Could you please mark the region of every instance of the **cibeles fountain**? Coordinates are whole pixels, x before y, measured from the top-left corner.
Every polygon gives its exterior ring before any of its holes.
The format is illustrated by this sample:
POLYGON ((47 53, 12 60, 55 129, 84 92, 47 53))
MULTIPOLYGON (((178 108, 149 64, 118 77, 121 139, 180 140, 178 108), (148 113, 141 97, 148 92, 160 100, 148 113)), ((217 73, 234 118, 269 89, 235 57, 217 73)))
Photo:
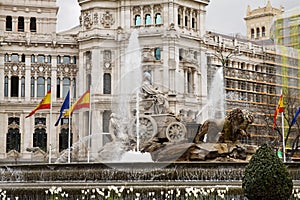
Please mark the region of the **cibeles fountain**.
MULTIPOLYGON (((256 147, 249 145, 243 145, 238 142, 241 136, 247 136, 246 130, 248 125, 252 123, 254 118, 249 111, 237 108, 232 110, 227 116, 220 119, 210 119, 206 121, 201 125, 198 121, 197 117, 188 117, 185 110, 176 113, 169 108, 168 95, 158 87, 156 87, 151 75, 148 71, 143 71, 141 64, 141 52, 139 44, 137 31, 133 31, 130 37, 128 46, 125 57, 125 64, 123 76, 119 82, 117 90, 119 93, 113 103, 115 105, 111 116, 109 129, 112 141, 104 145, 98 152, 97 162, 157 162, 190 161, 214 161, 218 160, 227 161, 247 161, 255 151, 256 147)), ((210 109, 209 113, 214 113, 215 107, 221 105, 220 101, 225 101, 221 96, 214 96, 210 93, 206 109, 210 109)), ((216 89, 212 89, 212 93, 220 93, 220 89, 222 85, 218 88, 215 86, 222 83, 221 77, 216 77, 218 81, 212 84, 216 89)), ((216 75, 221 74, 218 69, 216 75)))
MULTIPOLYGON (((110 120, 110 133, 112 140, 99 149, 92 162, 75 162, 67 163, 65 158, 58 159, 58 162, 49 164, 11 165, 0 166, 0 196, 3 197, 1 191, 5 191, 4 195, 12 199, 148 199, 194 199, 198 198, 229 199, 242 199, 241 182, 246 162, 256 150, 256 146, 241 144, 238 138, 247 135, 246 129, 253 121, 253 116, 249 111, 236 108, 220 119, 210 119, 200 122, 198 116, 206 109, 214 107, 208 104, 192 117, 188 110, 181 110, 177 113, 170 108, 168 96, 165 91, 155 85, 151 73, 142 70, 141 63, 141 52, 138 42, 138 35, 135 30, 131 35, 126 53, 126 58, 124 72, 117 89, 119 94, 112 102, 113 108, 110 120)), ((299 180, 299 170, 291 165, 294 180, 299 180)), ((94 139, 94 133, 85 142, 90 139, 94 139)), ((208 100, 209 104, 218 101, 208 100)))

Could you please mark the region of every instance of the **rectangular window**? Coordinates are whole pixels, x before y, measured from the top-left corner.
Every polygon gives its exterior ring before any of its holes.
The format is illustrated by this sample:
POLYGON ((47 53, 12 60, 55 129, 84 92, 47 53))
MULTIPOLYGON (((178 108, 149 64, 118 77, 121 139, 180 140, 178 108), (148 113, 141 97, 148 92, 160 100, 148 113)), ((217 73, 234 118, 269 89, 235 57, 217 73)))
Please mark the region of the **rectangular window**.
POLYGON ((19 62, 19 58, 18 54, 12 54, 11 57, 11 62, 19 62))
POLYGON ((60 98, 60 78, 57 78, 57 85, 56 89, 57 87, 57 92, 56 97, 59 98, 60 98))
POLYGON ((44 77, 39 77, 37 80, 37 97, 44 97, 45 95, 45 81, 44 77))
POLYGON ((11 97, 18 97, 19 85, 19 77, 15 76, 12 76, 11 79, 11 97))
POLYGON ((67 94, 70 88, 70 79, 68 78, 63 78, 63 96, 64 98, 67 94))
POLYGON ((7 97, 8 97, 8 76, 5 76, 4 83, 4 96, 7 97))
POLYGON ((34 97, 35 95, 35 81, 34 77, 31 77, 31 97, 34 97))
POLYGON ((20 16, 19 18, 18 16, 18 32, 24 32, 24 17, 20 16))
POLYGON ((25 97, 25 77, 22 77, 21 80, 21 97, 25 97))
POLYGON ((105 73, 104 75, 103 82, 103 93, 106 94, 111 94, 111 75, 109 73, 105 73))
POLYGON ((70 64, 70 56, 64 56, 63 59, 63 64, 70 64))
POLYGON ((30 32, 36 32, 36 18, 35 17, 31 17, 30 20, 30 32))
POLYGON ((12 17, 11 16, 7 16, 6 19, 6 31, 12 31, 12 17))
POLYGON ((40 53, 37 57, 37 62, 40 63, 45 63, 45 56, 44 55, 40 55, 40 53))

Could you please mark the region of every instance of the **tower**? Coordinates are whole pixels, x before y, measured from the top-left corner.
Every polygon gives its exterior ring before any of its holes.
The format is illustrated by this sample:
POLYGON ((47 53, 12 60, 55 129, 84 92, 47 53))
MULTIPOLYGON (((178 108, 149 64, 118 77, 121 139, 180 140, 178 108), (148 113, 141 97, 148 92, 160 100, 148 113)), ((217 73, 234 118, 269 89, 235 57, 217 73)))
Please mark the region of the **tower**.
POLYGON ((269 39, 270 37, 270 31, 272 23, 274 16, 279 15, 277 14, 282 14, 284 10, 282 6, 278 9, 279 8, 273 8, 271 5, 270 0, 268 0, 266 6, 261 8, 260 7, 252 10, 248 4, 246 16, 244 19, 246 21, 247 33, 247 38, 251 40, 262 40, 269 39))

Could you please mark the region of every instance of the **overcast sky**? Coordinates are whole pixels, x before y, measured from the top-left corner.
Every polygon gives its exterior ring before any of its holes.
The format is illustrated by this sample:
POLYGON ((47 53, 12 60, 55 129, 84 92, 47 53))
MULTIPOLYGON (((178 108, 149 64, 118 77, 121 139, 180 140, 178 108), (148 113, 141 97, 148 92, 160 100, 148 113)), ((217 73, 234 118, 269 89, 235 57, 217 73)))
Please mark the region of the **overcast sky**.
MULTIPOLYGON (((245 14, 246 16, 247 5, 250 5, 251 9, 265 6, 268 0, 211 0, 207 8, 206 25, 207 30, 215 31, 221 33, 230 34, 234 34, 238 33, 246 36, 246 29, 244 20, 245 14)), ((77 0, 57 0, 57 4, 60 8, 58 14, 58 21, 57 30, 60 31, 66 30, 75 26, 79 24, 80 7, 79 6, 77 0)), ((300 0, 270 0, 272 6, 278 8, 282 5, 286 11, 296 7, 300 7, 300 0)))

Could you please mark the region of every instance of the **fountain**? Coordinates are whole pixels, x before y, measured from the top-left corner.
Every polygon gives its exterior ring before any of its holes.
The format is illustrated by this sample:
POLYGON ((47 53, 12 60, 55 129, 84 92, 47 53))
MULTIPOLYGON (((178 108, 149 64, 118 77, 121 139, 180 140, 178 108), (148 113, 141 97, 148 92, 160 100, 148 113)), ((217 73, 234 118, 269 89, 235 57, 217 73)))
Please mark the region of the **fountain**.
POLYGON ((210 83, 211 87, 208 90, 208 96, 207 103, 203 106, 201 110, 198 111, 197 116, 198 117, 205 111, 207 111, 209 120, 210 119, 220 119, 224 118, 225 112, 225 99, 224 82, 223 71, 223 67, 218 67, 214 74, 211 84, 210 83))
MULTIPOLYGON (((150 73, 142 72, 140 64, 140 48, 137 41, 138 36, 136 30, 131 35, 126 53, 125 65, 130 67, 123 69, 118 89, 120 96, 113 101, 114 109, 110 121, 110 133, 113 141, 108 143, 98 151, 98 157, 91 163, 80 162, 64 163, 66 159, 63 155, 56 164, 36 164, 12 165, 4 164, 0 165, 0 198, 8 197, 12 200, 23 199, 162 199, 244 199, 241 188, 241 182, 247 160, 255 151, 255 146, 244 146, 239 143, 239 136, 244 135, 249 124, 253 122, 253 115, 246 110, 235 109, 226 116, 222 116, 218 119, 209 119, 201 125, 186 118, 184 110, 178 114, 172 113, 169 109, 167 96, 161 91, 153 86, 150 73), (136 81, 132 82, 132 76, 136 77, 136 81), (207 136, 207 141, 202 140, 207 136)), ((295 189, 300 188, 300 173, 299 166, 295 163, 287 163, 288 169, 295 182, 295 189)), ((97 137, 97 133, 83 139, 84 143, 93 136, 97 137)), ((211 103, 221 104, 223 102, 210 100, 211 103)), ((212 90, 209 99, 213 99, 212 90)), ((73 149, 80 143, 73 144, 73 149)), ((216 73, 222 75, 221 69, 216 73)), ((213 118, 217 115, 213 114, 213 118)), ((29 149, 33 151, 37 149, 29 149)))
POLYGON ((150 154, 145 152, 142 153, 140 150, 140 124, 139 120, 140 112, 139 106, 140 98, 140 88, 142 84, 141 50, 138 39, 138 33, 135 29, 131 34, 129 40, 128 46, 125 53, 125 65, 122 72, 121 71, 122 76, 117 85, 118 89, 117 88, 118 93, 117 97, 113 101, 113 105, 118 105, 111 108, 117 108, 112 110, 113 112, 111 116, 110 125, 110 132, 113 139, 112 143, 110 143, 103 148, 102 152, 108 152, 107 148, 113 150, 117 150, 121 156, 113 157, 105 155, 103 156, 100 151, 100 161, 104 161, 123 162, 152 162, 150 154), (136 147, 131 149, 123 146, 131 140, 135 141, 136 147), (133 117, 133 115, 131 103, 133 99, 136 102, 134 110, 135 112, 133 117), (131 119, 134 119, 136 122, 135 130, 133 130, 131 119))

